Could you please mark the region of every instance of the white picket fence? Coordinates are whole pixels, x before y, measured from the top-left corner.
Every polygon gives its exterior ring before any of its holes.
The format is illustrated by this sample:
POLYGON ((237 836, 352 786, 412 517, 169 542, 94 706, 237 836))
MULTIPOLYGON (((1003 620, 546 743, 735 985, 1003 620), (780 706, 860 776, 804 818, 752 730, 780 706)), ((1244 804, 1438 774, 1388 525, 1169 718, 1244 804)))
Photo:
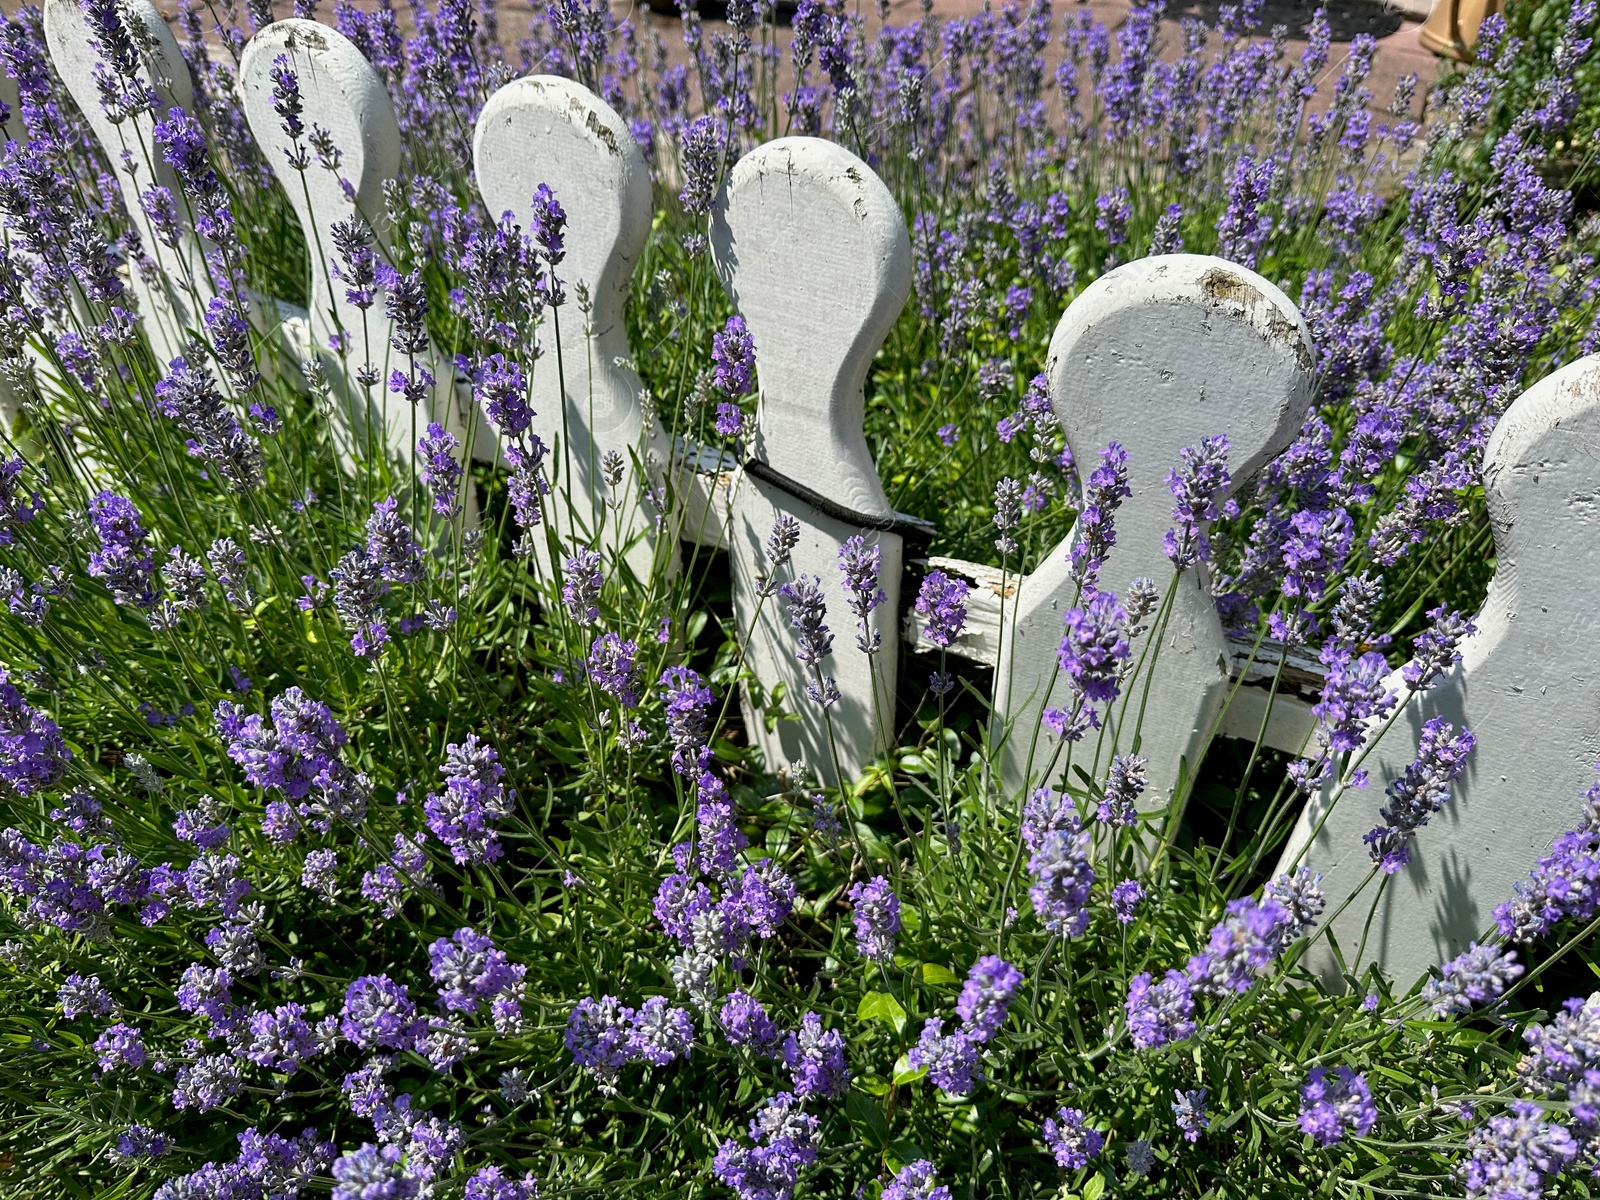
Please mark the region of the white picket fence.
MULTIPOLYGON (((535 77, 506 84, 485 106, 473 138, 475 174, 490 216, 513 210, 525 226, 535 186, 549 183, 570 216, 564 282, 592 299, 587 321, 569 306, 558 335, 565 382, 547 366, 534 376, 535 431, 554 449, 553 470, 582 515, 569 540, 597 524, 607 492, 593 465, 612 449, 678 501, 666 528, 730 552, 735 610, 758 679, 786 683, 790 718, 769 729, 746 697, 746 727, 773 768, 802 758, 826 778, 858 772, 889 744, 901 640, 923 636, 901 590, 911 520, 891 510, 863 433, 864 377, 911 291, 911 251, 904 220, 889 191, 861 159, 825 140, 789 137, 757 147, 735 164, 712 217, 711 256, 755 343, 761 395, 751 461, 739 465, 716 451, 671 446, 642 398, 621 312, 652 218, 650 174, 624 122, 598 97, 565 78, 535 77), (831 741, 777 598, 761 600, 766 538, 778 513, 794 517, 802 532, 787 573, 820 577, 837 646, 824 668, 838 686, 831 741), (886 601, 870 617, 881 647, 872 660, 857 651, 836 556, 854 534, 880 548, 886 601)), ((1383 786, 1404 770, 1423 720, 1440 712, 1480 739, 1454 800, 1416 840, 1412 865, 1387 885, 1367 939, 1369 953, 1404 986, 1487 929, 1492 909, 1576 816, 1600 753, 1600 612, 1592 598, 1600 545, 1600 355, 1571 365, 1530 389, 1504 415, 1484 458, 1499 567, 1460 666, 1405 711, 1367 762, 1373 786, 1349 793, 1329 812, 1313 797, 1283 858, 1323 872, 1332 910, 1371 872, 1362 834, 1376 823, 1383 786)), ((1080 463, 1114 439, 1129 451, 1132 486, 1102 578, 1116 589, 1137 577, 1172 578, 1160 545, 1173 505, 1163 478, 1184 447, 1227 433, 1235 487, 1288 444, 1310 405, 1314 356, 1306 328, 1292 302, 1256 273, 1212 257, 1172 254, 1127 264, 1096 280, 1061 316, 1046 363, 1053 408, 1080 463)), ((410 454, 414 414, 353 380, 357 363, 385 361, 387 329, 369 329, 330 276, 332 223, 358 212, 375 219, 401 156, 393 107, 376 72, 345 37, 312 21, 287 20, 260 31, 245 51, 239 85, 250 126, 287 191, 313 252, 310 315, 266 299, 257 304, 260 329, 280 339, 290 362, 318 353, 351 413, 350 437, 379 420, 396 455, 410 454), (288 165, 288 140, 272 107, 270 69, 288 55, 304 96, 304 123, 330 129, 343 156, 339 174, 288 165), (330 350, 329 335, 343 331, 346 351, 330 350)), ((1277 659, 1228 640, 1218 619, 1205 569, 1181 577, 1140 733, 1152 774, 1144 805, 1165 808, 1183 761, 1194 767, 1213 731, 1254 739, 1262 726, 1277 659)), ((1025 578, 945 558, 928 563, 973 581, 969 628, 950 652, 995 666, 994 721, 1004 739, 1004 781, 1011 797, 1043 782, 1029 747, 1058 674, 1054 656, 1073 591, 1065 573, 1069 539, 1025 578)), ((115 126, 101 117, 87 37, 74 0, 46 0, 49 53, 113 162, 156 162, 149 115, 115 126)), ((1266 726, 1267 743, 1297 753, 1307 746, 1318 664, 1292 656, 1266 726)), ((496 435, 446 363, 426 352, 439 384, 432 411, 486 462, 498 459, 496 435)), ((178 353, 195 315, 188 294, 170 282, 135 292, 156 354, 178 353)), ((147 0, 130 2, 154 41, 150 78, 166 103, 187 103, 186 73, 169 30, 147 0)), ((636 572, 673 561, 653 544, 654 518, 642 500, 614 517, 636 572)), ((1369 906, 1357 903, 1335 923, 1342 946, 1359 942, 1369 906)), ((160 265, 180 273, 204 255, 193 241, 160 265)), ((139 181, 122 174, 129 210, 140 222, 139 181)), ((1131 731, 1111 731, 1124 751, 1131 731)))

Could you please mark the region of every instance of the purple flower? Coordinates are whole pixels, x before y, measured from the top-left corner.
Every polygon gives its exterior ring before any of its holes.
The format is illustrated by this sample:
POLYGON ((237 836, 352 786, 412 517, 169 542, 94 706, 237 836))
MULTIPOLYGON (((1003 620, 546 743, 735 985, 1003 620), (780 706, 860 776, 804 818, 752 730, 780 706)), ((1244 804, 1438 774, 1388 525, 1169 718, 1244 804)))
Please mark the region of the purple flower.
POLYGON ((875 653, 881 645, 881 633, 868 629, 869 614, 886 601, 886 594, 879 585, 882 551, 878 544, 868 545, 862 535, 855 535, 845 541, 838 552, 839 566, 846 595, 847 606, 860 625, 857 637, 858 648, 864 653, 875 653))
POLYGON ((273 1010, 256 1012, 250 1018, 244 1056, 256 1064, 284 1074, 291 1074, 298 1070, 303 1061, 314 1056, 319 1051, 311 1026, 304 1018, 305 1009, 301 1004, 290 1003, 279 1006, 273 1010))
POLYGON ((623 1006, 614 997, 604 996, 597 1000, 587 998, 581 999, 568 1016, 564 1038, 565 1045, 577 1065, 590 1071, 606 1086, 614 1079, 618 1070, 629 1061, 629 1026, 633 1017, 633 1010, 623 1006))
POLYGON ((680 775, 688 776, 695 770, 700 748, 705 745, 709 709, 716 699, 700 676, 690 668, 675 666, 664 670, 660 680, 668 733, 673 745, 672 759, 674 768, 680 775))
POLYGON ((234 1167, 258 1185, 262 1194, 287 1200, 294 1200, 313 1177, 327 1172, 337 1151, 333 1142, 319 1140, 316 1128, 307 1127, 296 1137, 288 1138, 275 1134, 263 1134, 253 1126, 238 1133, 239 1151, 234 1167))
POLYGON ((918 1042, 908 1051, 908 1062, 913 1069, 926 1069, 930 1079, 938 1089, 952 1096, 963 1097, 973 1090, 973 1075, 977 1065, 976 1042, 964 1032, 943 1033, 943 1021, 939 1018, 927 1018, 918 1042))
POLYGON ((1402 669, 1402 677, 1416 690, 1425 690, 1451 666, 1462 661, 1457 647, 1462 640, 1476 631, 1475 627, 1458 612, 1449 611, 1442 605, 1427 612, 1433 624, 1414 640, 1414 657, 1402 669))
POLYGON ((717 405, 714 426, 716 432, 722 437, 731 438, 738 436, 742 428, 743 414, 738 404, 724 402, 717 405))
POLYGON ((1523 974, 1523 967, 1517 963, 1515 950, 1503 950, 1491 944, 1479 945, 1473 941, 1468 949, 1440 967, 1440 978, 1429 978, 1424 985, 1421 994, 1436 1016, 1443 1018, 1453 1013, 1465 1013, 1496 1000, 1510 983, 1523 974))
POLYGON ((678 199, 687 215, 698 216, 709 212, 719 184, 728 146, 728 130, 720 119, 704 115, 691 122, 683 132, 681 158, 684 183, 678 199))
POLYGON ((1110 192, 1097 195, 1095 201, 1096 214, 1095 227, 1106 234, 1109 246, 1117 246, 1126 240, 1126 225, 1131 213, 1130 195, 1125 187, 1118 186, 1110 192))
POLYGON ((403 1145, 392 1144, 379 1146, 364 1142, 356 1151, 343 1155, 333 1163, 332 1173, 335 1183, 332 1194, 333 1200, 411 1200, 419 1194, 420 1182, 407 1172, 403 1145))
POLYGON ((20 795, 27 796, 57 783, 65 773, 72 756, 56 723, 26 701, 19 689, 10 682, 10 672, 0 667, 0 777, 20 795))
POLYGON ((72 1020, 81 1015, 104 1016, 110 1015, 115 1010, 115 1001, 96 975, 86 976, 75 973, 67 978, 57 991, 64 1019, 72 1020))
POLYGON ((1101 1152, 1105 1137, 1098 1131, 1086 1126, 1084 1113, 1077 1108, 1062 1106, 1053 1117, 1044 1122, 1044 1139, 1058 1165, 1065 1170, 1080 1170, 1101 1152))
POLYGON ((170 1140, 163 1134, 145 1125, 131 1124, 119 1135, 112 1152, 119 1159, 145 1159, 161 1157, 173 1149, 170 1140))
POLYGON ((1146 759, 1137 755, 1115 755, 1110 767, 1102 798, 1097 808, 1097 819, 1103 823, 1121 827, 1130 827, 1137 823, 1136 800, 1147 786, 1146 759))
POLYGON ((954 447, 959 440, 960 432, 957 426, 953 424, 945 424, 935 431, 942 444, 947 447, 954 447))
POLYGON ((214 1030, 227 1029, 231 1024, 231 973, 225 968, 211 968, 202 963, 193 963, 185 970, 175 994, 179 1008, 186 1012, 204 1015, 214 1030))
POLYGON ((606 633, 597 637, 592 644, 587 663, 590 676, 596 685, 613 696, 625 707, 633 707, 638 701, 635 661, 638 651, 637 643, 630 639, 624 639, 614 633, 606 633))
POLYGON ((915 604, 915 611, 924 618, 924 637, 933 644, 942 648, 950 646, 960 634, 967 619, 966 600, 971 591, 970 585, 937 569, 929 572, 921 584, 915 604))
POLYGON ((440 516, 449 519, 460 511, 459 485, 463 475, 463 469, 455 454, 460 448, 460 441, 436 422, 430 422, 425 435, 417 441, 416 454, 421 461, 420 472, 423 482, 433 494, 433 511, 440 516))
POLYGON ((599 619, 598 603, 603 585, 600 554, 586 548, 581 548, 565 560, 565 577, 562 590, 563 602, 571 619, 580 625, 591 625, 599 619))
POLYGON ((937 1183, 937 1175, 933 1164, 927 1160, 918 1160, 905 1165, 882 1190, 881 1200, 951 1200, 952 1196, 949 1188, 937 1183))
POLYGON ((228 1054, 200 1056, 194 1063, 180 1067, 177 1072, 172 1100, 174 1108, 181 1110, 193 1108, 196 1112, 206 1113, 220 1106, 237 1093, 241 1085, 241 1074, 235 1058, 228 1054))
POLYGON ((1545 1195, 1546 1182, 1563 1172, 1578 1155, 1578 1145, 1564 1126, 1544 1120, 1545 1113, 1536 1103, 1515 1100, 1508 1114, 1490 1119, 1485 1127, 1473 1131, 1467 1140, 1470 1152, 1463 1175, 1468 1200, 1536 1200, 1545 1195))
MULTIPOLYGON (((419 268, 406 273, 391 272, 385 286, 385 314, 391 325, 390 344, 399 355, 413 358, 426 352, 429 345, 425 324, 429 305, 425 285, 419 268)), ((408 391, 408 387, 394 388, 391 382, 391 390, 408 391)), ((401 379, 408 385, 411 381, 402 374, 401 379)))
POLYGON ((462 1200, 539 1200, 540 1191, 537 1181, 531 1173, 527 1173, 520 1180, 503 1172, 500 1167, 493 1165, 481 1168, 468 1178, 462 1200))
POLYGON ((203 363, 192 367, 182 356, 171 359, 166 377, 155 385, 155 408, 175 423, 186 438, 188 453, 204 462, 237 492, 248 492, 260 484, 262 477, 262 453, 260 445, 246 431, 217 388, 215 379, 203 363))
POLYGON ((1086 589, 1093 589, 1106 556, 1116 542, 1114 516, 1123 499, 1132 495, 1128 482, 1128 455, 1120 443, 1112 442, 1101 453, 1100 462, 1087 480, 1070 553, 1071 577, 1086 589))
POLYGON ((1176 1123, 1187 1141, 1194 1143, 1211 1124, 1206 1112, 1208 1089, 1200 1088, 1187 1091, 1174 1090, 1175 1098, 1171 1106, 1176 1123))
POLYGON ((1410 862, 1409 839, 1422 826, 1450 800, 1450 786, 1464 769, 1466 759, 1475 746, 1474 736, 1466 729, 1453 738, 1454 727, 1441 717, 1433 717, 1424 724, 1419 743, 1418 756, 1387 789, 1388 803, 1380 809, 1380 816, 1387 824, 1372 829, 1365 837, 1372 860, 1391 875, 1410 862))
POLYGON ((1216 501, 1226 493, 1231 484, 1231 477, 1227 467, 1228 441, 1224 435, 1202 439, 1198 447, 1186 447, 1180 452, 1181 466, 1168 472, 1167 482, 1176 502, 1173 509, 1174 526, 1163 537, 1163 551, 1181 572, 1198 562, 1210 562, 1211 545, 1207 532, 1210 523, 1221 514, 1216 501))
POLYGON ((1090 702, 1114 700, 1119 692, 1120 664, 1130 656, 1127 613, 1113 592, 1091 592, 1084 606, 1070 609, 1064 617, 1066 631, 1058 651, 1058 663, 1090 702))
POLYGON ((1346 651, 1323 659, 1328 670, 1319 700, 1311 710, 1318 720, 1317 738, 1332 752, 1347 752, 1359 749, 1365 738, 1364 724, 1369 718, 1385 716, 1397 700, 1393 692, 1383 686, 1382 681, 1389 669, 1382 654, 1370 651, 1353 660, 1346 651))
POLYGON ((1050 933, 1065 937, 1079 937, 1088 926, 1088 914, 1085 910, 1096 875, 1090 863, 1091 834, 1082 830, 1075 814, 1070 826, 1045 833, 1029 860, 1028 867, 1033 880, 1029 890, 1030 899, 1043 927, 1050 933))
POLYGON ((421 1030, 406 985, 394 983, 387 975, 367 975, 356 979, 347 988, 341 1012, 340 1030, 345 1038, 362 1048, 411 1049, 421 1030))
POLYGON ((1190 958, 1187 971, 1190 982, 1198 993, 1218 996, 1248 990, 1256 973, 1269 965, 1286 945, 1285 934, 1293 919, 1283 905, 1271 897, 1259 902, 1249 896, 1228 902, 1225 919, 1212 928, 1205 951, 1190 958))
POLYGON ((981 1043, 989 1041, 1005 1022, 1009 1008, 1024 980, 1022 972, 996 955, 981 957, 970 970, 956 1004, 957 1014, 961 1017, 963 1030, 972 1041, 981 1043))
POLYGON ((633 1017, 627 1043, 628 1054, 633 1059, 646 1062, 654 1066, 664 1066, 679 1057, 689 1057, 694 1041, 694 1026, 688 1010, 672 1007, 666 997, 655 996, 646 1000, 633 1017))
POLYGON ((1116 919, 1123 924, 1131 923, 1138 907, 1145 898, 1145 890, 1137 880, 1127 879, 1118 883, 1112 890, 1111 899, 1116 919))
POLYGON ((815 667, 832 652, 833 637, 826 623, 826 604, 821 588, 820 577, 801 575, 780 587, 779 594, 785 599, 790 626, 797 634, 800 643, 795 655, 802 664, 815 667))
POLYGON ((486 415, 507 439, 519 439, 528 429, 534 414, 526 399, 527 381, 519 365, 497 353, 488 356, 479 363, 474 372, 474 392, 476 400, 486 415))
POLYGON ((1337 1067, 1331 1079, 1325 1068, 1317 1067, 1310 1070, 1300 1093, 1299 1128, 1324 1147, 1334 1146, 1349 1132, 1363 1138, 1370 1133, 1377 1121, 1377 1111, 1364 1078, 1347 1067, 1337 1067))
POLYGON ((880 876, 866 882, 853 885, 848 894, 854 908, 853 916, 858 952, 870 961, 881 963, 893 962, 896 938, 901 929, 900 901, 893 891, 887 878, 880 876))
POLYGON ((301 884, 311 891, 321 893, 325 898, 332 899, 337 893, 337 852, 332 849, 319 849, 308 852, 304 862, 301 877, 301 884))
POLYGON ((488 862, 499 858, 504 854, 490 822, 512 816, 517 792, 501 783, 505 773, 494 748, 471 733, 463 743, 446 745, 446 759, 440 770, 446 782, 444 793, 429 793, 423 805, 427 827, 447 846, 458 864, 488 862))
POLYGON ((749 393, 753 389, 755 366, 755 350, 752 338, 742 317, 736 315, 729 318, 723 331, 713 336, 712 358, 714 366, 713 380, 716 387, 726 395, 735 399, 749 393))
POLYGON ((227 740, 227 755, 244 769, 247 780, 255 786, 278 789, 288 801, 302 801, 297 810, 303 815, 317 817, 321 827, 329 827, 328 818, 337 816, 359 821, 366 810, 366 781, 344 766, 337 754, 348 738, 326 705, 310 699, 298 688, 292 686, 270 703, 270 719, 246 713, 231 701, 219 702, 214 719, 218 733, 227 740))
POLYGON ((1275 157, 1264 157, 1258 164, 1246 150, 1233 165, 1228 181, 1228 206, 1217 225, 1220 256, 1254 269, 1273 226, 1272 218, 1265 211, 1277 164, 1275 157))
POLYGON ((1162 983, 1152 984, 1152 974, 1140 973, 1131 980, 1126 1005, 1128 1030, 1135 1046, 1140 1049, 1163 1046, 1171 1042, 1185 1039, 1195 1032, 1193 997, 1189 979, 1178 970, 1168 970, 1162 983))
POLYGON ((697 805, 696 816, 699 839, 699 868, 707 874, 724 875, 733 872, 737 864, 737 856, 748 846, 748 840, 738 828, 725 783, 715 772, 707 768, 702 771, 697 782, 697 805))
POLYGON ((783 1051, 783 1059, 791 1075, 795 1093, 802 1098, 812 1095, 839 1097, 849 1088, 850 1077, 842 1035, 836 1030, 825 1030, 820 1015, 808 1011, 802 1018, 800 1029, 787 1035, 783 1051))
POLYGON ((103 1072, 109 1072, 124 1066, 134 1070, 143 1067, 147 1058, 141 1032, 138 1028, 118 1022, 104 1030, 93 1044, 93 1049, 97 1052, 99 1069, 103 1072))
POLYGON ((430 868, 426 853, 421 847, 420 841, 414 841, 402 833, 394 836, 392 861, 380 863, 362 875, 361 889, 363 897, 379 906, 384 919, 391 919, 399 914, 408 891, 417 886, 426 886, 426 877, 430 868))
POLYGON ((801 1110, 802 1099, 788 1093, 780 1093, 765 1104, 750 1123, 749 1131, 756 1144, 750 1148, 730 1138, 719 1146, 713 1165, 713 1172, 719 1181, 733 1190, 740 1200, 790 1200, 801 1171, 816 1162, 819 1119, 801 1110))
POLYGON ((777 1026, 759 1001, 742 991, 737 990, 729 994, 717 1018, 729 1043, 738 1046, 747 1046, 759 1054, 776 1057, 781 1039, 777 1026))
POLYGON ((88 511, 101 546, 89 554, 88 574, 105 582, 117 604, 149 610, 155 606, 156 594, 153 586, 154 562, 140 512, 129 500, 109 491, 100 491, 90 502, 88 511))
POLYGON ((31 521, 42 509, 39 492, 26 493, 17 487, 21 474, 28 467, 26 462, 21 456, 14 456, 8 459, 0 459, 0 545, 10 545, 15 543, 15 529, 31 521))
POLYGON ((540 183, 532 196, 530 235, 540 248, 546 260, 552 268, 564 260, 564 233, 567 217, 554 192, 548 185, 540 183))
POLYGON ((504 952, 496 948, 490 938, 468 927, 462 927, 450 939, 438 938, 429 946, 430 976, 440 988, 438 1006, 452 1012, 475 1013, 481 1006, 520 984, 525 974, 525 967, 511 963, 504 952))

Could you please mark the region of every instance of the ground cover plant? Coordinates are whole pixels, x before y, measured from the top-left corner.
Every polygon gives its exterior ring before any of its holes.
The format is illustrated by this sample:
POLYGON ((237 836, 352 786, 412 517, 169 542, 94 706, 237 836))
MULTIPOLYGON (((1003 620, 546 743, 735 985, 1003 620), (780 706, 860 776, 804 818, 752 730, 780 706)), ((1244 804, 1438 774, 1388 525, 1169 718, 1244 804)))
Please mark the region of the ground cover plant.
MULTIPOLYGON (((1518 41, 1519 10, 1486 23, 1481 61, 1438 92, 1404 81, 1386 119, 1368 111, 1369 40, 1335 59, 1320 15, 1297 57, 1243 5, 1160 50, 1159 9, 1137 7, 1116 34, 1048 4, 877 29, 840 6, 803 1, 790 26, 735 0, 724 24, 684 12, 685 64, 652 31, 573 2, 539 13, 521 50, 503 48, 491 5, 325 13, 385 76, 405 135, 406 175, 375 214, 393 257, 351 227, 332 264, 401 357, 424 329, 458 362, 513 457, 510 469, 458 466, 448 433, 424 429, 418 467, 342 441, 328 367, 287 361, 244 320, 247 290, 303 301, 309 254, 232 98, 233 62, 267 5, 184 13, 196 110, 163 112, 157 138, 182 187, 146 206, 211 238, 216 299, 182 359, 154 359, 118 269, 148 270, 100 156, 45 61, 36 10, 0 25, 0 63, 20 92, 0 173, 4 378, 17 403, 0 477, 1 980, 0 1189, 12 1196, 527 1200, 531 1195, 1001 1197, 1587 1194, 1600 1151, 1600 993, 1587 999, 1600 857, 1600 790, 1572 798, 1572 825, 1474 947, 1413 993, 1397 994, 1347 946, 1348 988, 1330 995, 1297 965, 1331 916, 1309 871, 1272 872, 1302 789, 1358 775, 1385 665, 1418 655, 1413 691, 1447 669, 1492 567, 1476 467, 1493 422, 1526 383, 1595 347, 1593 239, 1551 164, 1577 98, 1532 55, 1587 56, 1596 10, 1573 4, 1518 41), (866 157, 895 192, 914 231, 918 288, 871 376, 868 424, 893 503, 938 521, 935 547, 1024 572, 1078 520, 1077 592, 1059 654, 1070 694, 1050 775, 1017 793, 999 785, 979 680, 944 658, 911 657, 895 749, 841 788, 751 750, 736 696, 750 675, 717 557, 686 546, 681 572, 637 578, 601 528, 580 544, 550 544, 551 460, 527 435, 530 375, 553 366, 552 315, 584 303, 562 284, 562 235, 585 215, 544 194, 531 228, 496 225, 462 172, 474 116, 498 83, 530 68, 579 78, 627 118, 657 173, 659 212, 628 311, 633 345, 659 421, 677 436, 731 447, 745 435, 760 390, 751 347, 707 261, 706 216, 737 153, 785 131, 828 135, 866 157), (1164 580, 1101 579, 1127 477, 1118 446, 1074 463, 1035 376, 1051 325, 1079 287, 1122 260, 1181 249, 1219 253, 1282 282, 1306 314, 1318 351, 1318 398, 1297 442, 1225 511, 1226 429, 1173 463, 1173 573, 1206 560, 1237 628, 1317 652, 1328 669, 1316 738, 1298 760, 1236 742, 1214 747, 1187 818, 1136 811, 1147 764, 1098 753, 1095 723, 1159 680, 1164 580), (1509 80, 1543 75, 1519 117, 1493 107, 1509 80)), ((1373 872, 1400 871, 1473 750, 1472 732, 1430 723, 1412 769, 1341 799, 1373 808, 1373 872)), ((807 662, 857 653, 851 613, 822 611, 775 528, 769 578, 807 662)), ((137 27, 114 2, 86 0, 108 105, 142 108, 137 27)), ((920 620, 947 645, 966 619, 966 584, 932 571, 913 581, 920 620)), ((853 544, 840 569, 865 612, 879 584, 869 548, 853 544)), ((277 78, 281 119, 300 120, 297 79, 277 78)))

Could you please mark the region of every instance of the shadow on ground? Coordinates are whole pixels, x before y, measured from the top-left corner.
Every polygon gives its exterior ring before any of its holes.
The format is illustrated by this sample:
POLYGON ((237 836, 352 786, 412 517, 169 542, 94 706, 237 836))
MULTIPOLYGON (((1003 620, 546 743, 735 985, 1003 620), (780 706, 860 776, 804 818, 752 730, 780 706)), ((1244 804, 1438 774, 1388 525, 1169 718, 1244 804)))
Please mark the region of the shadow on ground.
MULTIPOLYGON (((1333 42, 1348 42, 1361 33, 1381 38, 1397 32, 1404 20, 1401 13, 1373 0, 1330 0, 1325 6, 1333 42)), ((1279 24, 1286 26, 1291 37, 1304 37, 1316 5, 1285 0, 1267 0, 1263 7, 1262 30, 1268 30, 1279 24)), ((1167 16, 1175 19, 1191 15, 1209 23, 1216 21, 1224 5, 1223 0, 1175 0, 1167 9, 1167 16)))

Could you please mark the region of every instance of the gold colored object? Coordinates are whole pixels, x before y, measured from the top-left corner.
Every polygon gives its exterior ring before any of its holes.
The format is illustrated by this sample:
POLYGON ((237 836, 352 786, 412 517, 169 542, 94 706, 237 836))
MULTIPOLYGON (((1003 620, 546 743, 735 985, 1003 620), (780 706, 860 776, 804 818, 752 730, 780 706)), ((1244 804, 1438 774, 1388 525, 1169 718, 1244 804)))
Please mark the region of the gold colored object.
POLYGON ((1501 0, 1437 0, 1425 22, 1418 31, 1418 39, 1423 46, 1438 55, 1464 62, 1472 61, 1481 23, 1487 17, 1502 10, 1501 0))

